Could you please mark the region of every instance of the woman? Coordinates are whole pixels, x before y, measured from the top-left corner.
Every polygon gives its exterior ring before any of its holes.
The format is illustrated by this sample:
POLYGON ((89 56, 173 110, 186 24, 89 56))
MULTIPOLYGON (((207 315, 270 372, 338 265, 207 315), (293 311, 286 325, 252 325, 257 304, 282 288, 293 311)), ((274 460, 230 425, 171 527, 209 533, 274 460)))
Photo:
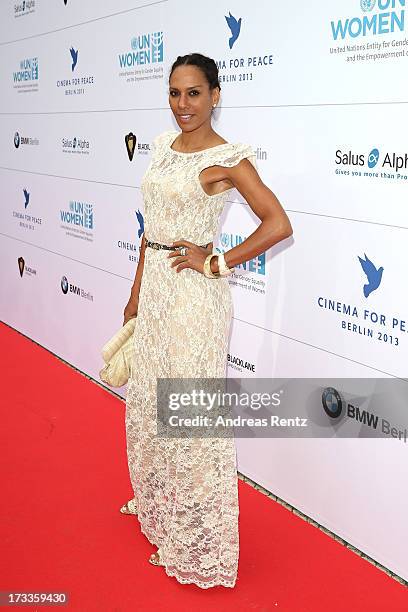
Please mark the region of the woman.
POLYGON ((239 551, 238 526, 238 495, 235 444, 233 438, 168 439, 157 437, 156 378, 224 378, 232 310, 232 299, 227 276, 237 264, 250 260, 292 234, 290 222, 276 197, 262 182, 255 168, 255 154, 249 145, 228 143, 213 130, 211 122, 212 114, 220 99, 218 72, 215 61, 197 53, 177 58, 171 69, 169 80, 169 104, 181 132, 168 131, 154 139, 152 161, 141 183, 144 200, 144 232, 136 274, 129 301, 124 312, 124 322, 136 316, 132 370, 127 389, 126 426, 129 471, 135 497, 121 508, 122 513, 138 515, 142 532, 158 549, 149 559, 152 564, 164 566, 166 573, 182 583, 193 583, 203 588, 219 585, 233 587, 236 583, 239 551), (211 253, 228 190, 237 188, 262 223, 245 241, 225 253, 224 258, 211 253))

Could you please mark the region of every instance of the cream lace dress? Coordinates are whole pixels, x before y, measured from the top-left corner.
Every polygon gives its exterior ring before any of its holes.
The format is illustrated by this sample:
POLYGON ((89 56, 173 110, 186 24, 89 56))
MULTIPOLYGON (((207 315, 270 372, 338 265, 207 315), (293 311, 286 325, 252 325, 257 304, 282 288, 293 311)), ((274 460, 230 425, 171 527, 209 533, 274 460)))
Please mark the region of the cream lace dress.
MULTIPOLYGON (((128 383, 126 403, 126 425, 128 466, 134 494, 134 504, 142 531, 153 545, 160 547, 160 556, 167 574, 174 577, 181 583, 193 583, 204 589, 218 585, 233 587, 236 583, 239 552, 238 518, 239 514, 235 442, 233 438, 159 438, 156 434, 156 378, 225 377, 229 335, 232 312, 232 299, 227 278, 209 279, 193 269, 185 269, 178 273, 169 264, 175 260, 167 258, 169 251, 146 248, 134 337, 132 372, 128 383)), ((183 238, 201 246, 215 240, 227 192, 210 196, 203 192, 198 175, 205 168, 216 165, 231 167, 246 157, 255 165, 255 154, 250 146, 242 144, 223 144, 195 153, 180 153, 170 149, 179 132, 169 131, 154 139, 152 159, 141 185, 144 199, 145 238, 166 244, 183 238)))

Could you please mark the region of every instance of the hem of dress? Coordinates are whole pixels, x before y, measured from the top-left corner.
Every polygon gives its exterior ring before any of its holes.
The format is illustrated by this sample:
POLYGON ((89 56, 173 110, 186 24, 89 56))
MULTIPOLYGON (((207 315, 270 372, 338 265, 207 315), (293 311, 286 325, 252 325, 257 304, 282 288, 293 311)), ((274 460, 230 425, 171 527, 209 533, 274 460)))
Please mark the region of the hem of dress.
MULTIPOLYGON (((166 564, 164 563, 159 567, 163 567, 166 573, 169 577, 173 577, 181 584, 194 584, 200 588, 205 589, 214 587, 219 586, 223 586, 227 588, 235 588, 237 578, 233 583, 225 581, 225 582, 219 579, 208 583, 203 583, 198 580, 190 579, 185 579, 178 576, 176 572, 168 569, 166 564)), ((143 524, 138 515, 136 515, 140 526, 141 531, 146 537, 151 544, 160 548, 160 544, 157 539, 145 530, 143 524)))

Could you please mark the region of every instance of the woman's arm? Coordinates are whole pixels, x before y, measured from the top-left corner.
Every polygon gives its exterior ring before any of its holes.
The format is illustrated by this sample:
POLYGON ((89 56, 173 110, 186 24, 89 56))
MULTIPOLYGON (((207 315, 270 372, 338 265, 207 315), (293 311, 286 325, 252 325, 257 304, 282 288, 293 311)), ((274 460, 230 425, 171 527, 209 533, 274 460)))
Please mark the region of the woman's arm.
POLYGON ((141 240, 139 259, 133 284, 131 290, 131 294, 128 302, 124 310, 124 324, 131 318, 137 316, 138 307, 139 295, 140 288, 143 274, 144 262, 145 250, 146 246, 143 233, 141 240))
MULTIPOLYGON (((289 219, 276 196, 262 181, 257 171, 248 159, 244 159, 232 168, 222 168, 225 178, 245 199, 252 210, 261 221, 257 229, 240 244, 225 252, 225 262, 229 268, 254 258, 284 239, 292 235, 293 231, 289 219)), ((212 272, 218 272, 218 265, 217 258, 212 258, 211 263, 212 272)))

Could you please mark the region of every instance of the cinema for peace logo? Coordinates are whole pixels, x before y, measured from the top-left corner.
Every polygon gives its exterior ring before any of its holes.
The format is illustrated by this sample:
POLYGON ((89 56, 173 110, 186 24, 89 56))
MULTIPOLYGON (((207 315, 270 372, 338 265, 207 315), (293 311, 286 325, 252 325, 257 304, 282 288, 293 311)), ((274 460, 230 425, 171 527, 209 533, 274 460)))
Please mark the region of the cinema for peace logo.
POLYGON ((364 258, 360 253, 353 256, 355 272, 351 280, 353 284, 360 287, 361 301, 353 303, 347 300, 347 294, 333 296, 321 294, 316 297, 315 304, 320 311, 321 316, 328 317, 338 329, 365 342, 378 342, 390 345, 393 349, 398 350, 405 340, 404 336, 408 331, 408 319, 398 313, 395 307, 392 312, 385 312, 376 306, 378 302, 375 297, 379 291, 384 291, 383 285, 384 267, 380 257, 364 252, 364 258))
POLYGON ((237 83, 245 86, 255 80, 260 71, 266 70, 270 70, 274 64, 273 54, 270 48, 264 48, 246 35, 245 28, 246 23, 238 13, 229 10, 224 13, 223 18, 225 26, 225 42, 230 51, 234 50, 234 55, 231 53, 215 60, 219 71, 219 77, 220 83, 237 83))
POLYGON ((79 65, 80 51, 76 46, 72 45, 65 54, 65 60, 61 78, 57 78, 56 85, 57 89, 64 92, 64 95, 80 96, 86 94, 90 87, 92 87, 95 83, 95 79, 94 74, 78 73, 77 66, 79 65))
MULTIPOLYGON (((21 208, 18 210, 13 210, 12 213, 13 218, 17 221, 19 227, 25 230, 34 230, 38 227, 42 225, 43 221, 42 218, 35 214, 35 212, 28 213, 26 210, 30 203, 31 194, 27 188, 23 188, 20 203, 21 208)), ((30 208, 31 211, 31 205, 30 208)))
POLYGON ((138 210, 134 210, 138 226, 137 233, 139 240, 139 246, 134 242, 127 241, 122 239, 118 239, 116 243, 117 248, 128 254, 128 261, 137 263, 139 261, 139 257, 141 245, 140 244, 140 239, 144 232, 144 218, 142 213, 139 208, 138 210))

